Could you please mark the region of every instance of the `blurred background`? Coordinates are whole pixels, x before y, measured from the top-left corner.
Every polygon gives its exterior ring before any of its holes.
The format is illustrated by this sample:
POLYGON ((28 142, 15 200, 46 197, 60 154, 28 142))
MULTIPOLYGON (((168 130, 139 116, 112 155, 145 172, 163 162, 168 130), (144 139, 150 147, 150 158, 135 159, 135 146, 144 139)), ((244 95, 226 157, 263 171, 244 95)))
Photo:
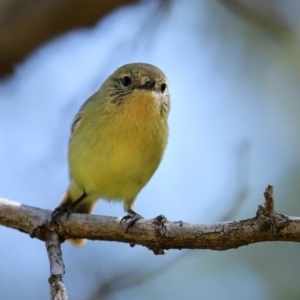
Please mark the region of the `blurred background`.
MULTIPOLYGON (((275 186, 275 211, 290 215, 300 215, 300 125, 300 1, 264 0, 110 1, 110 4, 92 1, 0 0, 0 197, 47 209, 54 209, 68 185, 67 148, 71 121, 81 105, 115 69, 124 64, 134 62, 144 62, 156 65, 168 76, 172 105, 169 119, 170 137, 163 161, 151 180, 138 196, 136 210, 147 219, 163 214, 171 221, 206 223, 254 217, 259 204, 264 203, 263 192, 268 183, 275 186)), ((162 256, 156 256, 146 248, 139 246, 132 248, 127 244, 89 241, 84 248, 78 249, 63 243, 63 255, 66 268, 65 283, 71 300, 127 299, 300 299, 300 245, 295 243, 262 243, 222 252, 206 250, 169 250, 162 256)), ((49 265, 44 243, 11 229, 0 227, 0 299, 49 299, 49 265)), ((120 217, 124 215, 121 205, 99 201, 95 214, 120 217)))

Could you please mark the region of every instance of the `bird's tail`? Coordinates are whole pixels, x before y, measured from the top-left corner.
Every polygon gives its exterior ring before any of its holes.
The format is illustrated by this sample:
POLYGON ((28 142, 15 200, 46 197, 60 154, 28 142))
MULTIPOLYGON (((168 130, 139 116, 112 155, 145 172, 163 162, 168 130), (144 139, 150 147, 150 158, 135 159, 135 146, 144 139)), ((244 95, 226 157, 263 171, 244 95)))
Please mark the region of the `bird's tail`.
MULTIPOLYGON (((87 196, 86 198, 82 199, 82 201, 77 205, 73 208, 71 213, 91 214, 94 208, 96 203, 96 199, 91 199, 87 196)), ((59 207, 68 207, 78 199, 73 199, 70 194, 68 190, 63 196, 61 202, 60 201, 59 207)), ((77 247, 81 247, 85 244, 87 240, 85 239, 67 239, 68 242, 77 247)))

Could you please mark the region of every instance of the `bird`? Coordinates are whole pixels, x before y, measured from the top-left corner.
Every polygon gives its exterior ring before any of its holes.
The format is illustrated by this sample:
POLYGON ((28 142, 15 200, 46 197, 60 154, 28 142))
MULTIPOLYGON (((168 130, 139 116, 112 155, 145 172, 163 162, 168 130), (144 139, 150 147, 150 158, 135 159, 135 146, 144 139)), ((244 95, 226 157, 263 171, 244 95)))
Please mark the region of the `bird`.
MULTIPOLYGON (((169 130, 167 121, 170 109, 170 98, 167 77, 160 69, 153 65, 145 63, 130 63, 120 67, 105 80, 98 91, 94 94, 83 104, 74 118, 72 123, 68 149, 68 159, 70 183, 59 205, 52 214, 52 220, 63 214, 80 213, 91 214, 98 200, 123 202, 123 208, 127 214, 121 219, 130 221, 127 229, 142 217, 134 211, 134 205, 137 196, 153 175, 161 162, 167 143, 169 130)), ((75 246, 79 247, 85 245, 86 239, 69 239, 68 241, 75 246)))

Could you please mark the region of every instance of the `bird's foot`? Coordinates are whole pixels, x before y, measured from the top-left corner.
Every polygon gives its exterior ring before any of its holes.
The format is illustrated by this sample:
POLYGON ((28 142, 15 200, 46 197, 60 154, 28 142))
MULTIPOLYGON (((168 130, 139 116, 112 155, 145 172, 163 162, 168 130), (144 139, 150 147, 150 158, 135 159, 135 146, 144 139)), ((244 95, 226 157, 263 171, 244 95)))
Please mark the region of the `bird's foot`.
POLYGON ((126 230, 126 233, 128 233, 129 228, 133 226, 138 220, 143 219, 144 218, 140 215, 131 210, 129 210, 127 215, 126 215, 121 219, 120 223, 122 223, 125 219, 125 221, 130 220, 128 223, 126 230))
POLYGON ((50 224, 54 222, 56 220, 61 217, 62 217, 65 213, 67 217, 67 221, 71 213, 72 212, 71 207, 58 207, 56 208, 55 209, 52 214, 52 218, 51 219, 50 224))

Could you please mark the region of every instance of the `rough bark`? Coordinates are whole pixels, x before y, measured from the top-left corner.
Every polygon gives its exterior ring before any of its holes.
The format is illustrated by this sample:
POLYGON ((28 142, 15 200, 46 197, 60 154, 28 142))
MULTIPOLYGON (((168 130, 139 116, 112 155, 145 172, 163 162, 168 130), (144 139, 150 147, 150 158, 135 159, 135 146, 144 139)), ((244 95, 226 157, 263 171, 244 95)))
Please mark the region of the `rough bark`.
POLYGON ((45 241, 48 232, 56 232, 61 241, 70 238, 85 238, 91 240, 100 240, 120 242, 142 245, 152 250, 157 254, 162 254, 163 250, 174 249, 200 249, 225 250, 265 241, 289 241, 300 242, 300 218, 278 214, 274 211, 273 190, 269 185, 265 193, 265 204, 259 207, 255 217, 243 220, 208 224, 195 224, 178 221, 172 222, 161 216, 148 220, 144 219, 140 220, 126 233, 126 223, 120 223, 120 218, 92 215, 72 214, 68 221, 64 216, 55 223, 49 226, 52 211, 27 206, 0 198, 0 224, 19 230, 41 240, 45 241))

